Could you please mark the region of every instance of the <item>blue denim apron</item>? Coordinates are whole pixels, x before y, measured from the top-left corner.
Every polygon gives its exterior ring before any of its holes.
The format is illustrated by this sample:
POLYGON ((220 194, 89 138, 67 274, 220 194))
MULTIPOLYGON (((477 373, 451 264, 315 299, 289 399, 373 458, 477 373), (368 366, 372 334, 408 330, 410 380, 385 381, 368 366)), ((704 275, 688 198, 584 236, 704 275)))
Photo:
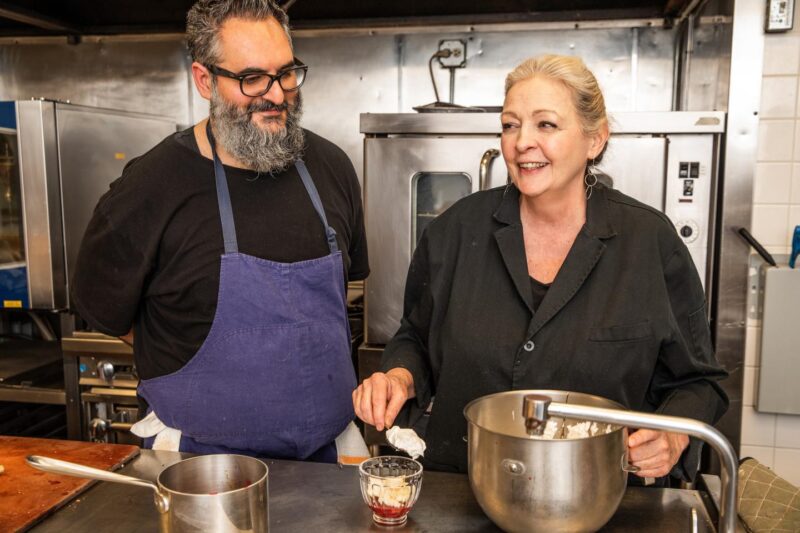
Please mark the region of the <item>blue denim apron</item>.
POLYGON ((163 423, 182 432, 180 450, 195 453, 240 453, 278 458, 306 459, 310 457, 335 460, 334 440, 354 417, 351 395, 357 383, 352 362, 342 260, 333 229, 328 224, 319 195, 303 161, 298 160, 295 166, 325 229, 330 254, 321 258, 291 263, 281 263, 239 253, 231 204, 224 168, 217 155, 211 129, 206 126, 214 161, 217 194, 224 240, 217 308, 208 336, 194 357, 177 372, 140 382, 138 391, 163 423))

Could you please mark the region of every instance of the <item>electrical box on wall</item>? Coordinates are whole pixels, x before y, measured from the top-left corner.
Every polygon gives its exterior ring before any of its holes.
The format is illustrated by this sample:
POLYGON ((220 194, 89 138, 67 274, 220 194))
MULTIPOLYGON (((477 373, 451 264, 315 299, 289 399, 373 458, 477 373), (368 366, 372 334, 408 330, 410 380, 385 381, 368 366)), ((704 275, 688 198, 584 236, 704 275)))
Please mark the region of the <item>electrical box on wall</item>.
POLYGON ((765 32, 785 32, 791 30, 793 26, 794 0, 767 0, 766 27, 765 32))

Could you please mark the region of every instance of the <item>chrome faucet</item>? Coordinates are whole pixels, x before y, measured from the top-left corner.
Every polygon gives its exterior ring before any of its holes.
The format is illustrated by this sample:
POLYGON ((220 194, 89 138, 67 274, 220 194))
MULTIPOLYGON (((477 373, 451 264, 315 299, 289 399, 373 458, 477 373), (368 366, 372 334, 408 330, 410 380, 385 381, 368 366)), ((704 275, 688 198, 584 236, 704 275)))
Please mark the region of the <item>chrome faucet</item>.
POLYGON ((553 402, 549 396, 537 394, 524 395, 522 412, 525 419, 526 432, 530 435, 541 435, 548 418, 554 416, 639 428, 644 428, 675 433, 682 433, 698 438, 711 445, 719 457, 722 466, 721 479, 722 490, 718 528, 718 532, 735 533, 737 521, 737 505, 738 463, 737 456, 730 442, 713 426, 693 419, 580 405, 553 402))

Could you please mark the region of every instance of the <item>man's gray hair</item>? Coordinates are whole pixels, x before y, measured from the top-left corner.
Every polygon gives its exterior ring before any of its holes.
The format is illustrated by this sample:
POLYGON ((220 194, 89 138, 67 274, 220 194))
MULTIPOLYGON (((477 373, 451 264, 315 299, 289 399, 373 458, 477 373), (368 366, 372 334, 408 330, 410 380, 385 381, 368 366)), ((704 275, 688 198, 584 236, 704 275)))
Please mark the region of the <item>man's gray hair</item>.
POLYGON ((230 18, 239 18, 251 20, 263 20, 273 17, 282 25, 291 46, 291 40, 288 15, 273 0, 198 0, 188 12, 186 32, 189 51, 193 60, 204 65, 214 65, 221 61, 219 48, 218 35, 223 24, 230 18))

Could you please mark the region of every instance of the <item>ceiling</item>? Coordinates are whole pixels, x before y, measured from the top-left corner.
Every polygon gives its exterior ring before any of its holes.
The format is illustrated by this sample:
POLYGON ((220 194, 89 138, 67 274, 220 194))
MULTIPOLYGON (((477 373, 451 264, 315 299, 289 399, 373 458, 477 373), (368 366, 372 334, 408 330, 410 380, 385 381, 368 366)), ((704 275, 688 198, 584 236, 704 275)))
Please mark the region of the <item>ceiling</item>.
MULTIPOLYGON (((311 28, 429 24, 433 22, 466 24, 506 22, 659 18, 670 19, 677 16, 686 8, 698 4, 696 0, 423 0, 279 0, 280 4, 288 7, 292 27, 296 29, 311 28)), ((0 36, 83 35, 97 35, 143 33, 183 33, 185 25, 185 15, 195 0, 14 0, 10 2, 0 0, 0 36)))

